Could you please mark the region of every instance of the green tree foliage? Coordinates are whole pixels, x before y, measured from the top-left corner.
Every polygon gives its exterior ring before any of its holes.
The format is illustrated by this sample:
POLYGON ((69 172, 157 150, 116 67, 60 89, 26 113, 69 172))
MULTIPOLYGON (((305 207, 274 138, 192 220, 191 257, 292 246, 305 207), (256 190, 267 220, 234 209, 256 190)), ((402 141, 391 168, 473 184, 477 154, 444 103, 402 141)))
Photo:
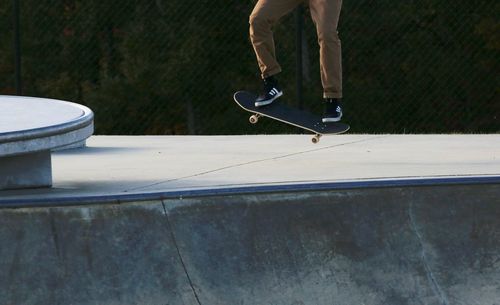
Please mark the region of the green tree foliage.
MULTIPOLYGON (((248 37, 248 18, 255 1, 208 0, 102 1, 94 0, 21 0, 23 84, 25 94, 63 99, 86 104, 95 111, 97 134, 226 134, 292 132, 296 130, 268 120, 251 127, 247 122, 247 115, 232 103, 232 94, 239 89, 257 90, 259 85, 257 64, 248 37)), ((339 31, 343 45, 345 118, 355 132, 500 132, 499 70, 500 46, 498 11, 500 7, 497 1, 485 0, 478 3, 425 0, 396 2, 387 0, 344 2, 339 31)), ((278 56, 284 70, 280 77, 286 93, 284 101, 296 105, 295 18, 290 14, 275 27, 278 56)), ((315 30, 306 8, 304 35, 304 107, 315 112, 321 112, 321 90, 315 30)), ((0 92, 7 95, 14 93, 12 31, 12 1, 1 0, 0 15, 7 31, 0 31, 0 92)))

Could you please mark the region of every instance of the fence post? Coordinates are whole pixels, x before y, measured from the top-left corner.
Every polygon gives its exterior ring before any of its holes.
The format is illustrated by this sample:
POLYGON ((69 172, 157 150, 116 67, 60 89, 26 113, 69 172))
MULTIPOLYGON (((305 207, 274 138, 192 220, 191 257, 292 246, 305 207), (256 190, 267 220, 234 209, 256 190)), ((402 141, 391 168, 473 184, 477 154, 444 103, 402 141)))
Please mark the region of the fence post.
POLYGON ((13 0, 13 22, 14 34, 13 40, 15 68, 15 87, 17 95, 22 95, 22 87, 21 66, 21 48, 20 43, 21 45, 20 38, 20 7, 19 0, 13 0))
POLYGON ((300 4, 297 8, 295 13, 296 17, 296 92, 297 104, 300 110, 303 108, 303 87, 302 89, 303 81, 303 55, 302 44, 303 36, 302 38, 303 30, 303 10, 304 12, 303 4, 300 4))

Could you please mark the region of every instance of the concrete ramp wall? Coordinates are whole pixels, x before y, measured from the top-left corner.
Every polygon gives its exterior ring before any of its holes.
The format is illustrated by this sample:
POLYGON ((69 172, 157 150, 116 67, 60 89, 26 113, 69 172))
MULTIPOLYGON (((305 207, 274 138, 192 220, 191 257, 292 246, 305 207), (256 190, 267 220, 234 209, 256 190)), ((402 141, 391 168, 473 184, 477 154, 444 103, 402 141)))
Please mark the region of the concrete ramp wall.
POLYGON ((279 305, 323 305, 382 304, 386 305, 419 304, 469 304, 500 305, 500 184, 479 184, 350 189, 232 195, 99 205, 32 208, 0 208, 0 304, 40 304, 175 305, 179 304, 226 305, 266 304, 279 305))

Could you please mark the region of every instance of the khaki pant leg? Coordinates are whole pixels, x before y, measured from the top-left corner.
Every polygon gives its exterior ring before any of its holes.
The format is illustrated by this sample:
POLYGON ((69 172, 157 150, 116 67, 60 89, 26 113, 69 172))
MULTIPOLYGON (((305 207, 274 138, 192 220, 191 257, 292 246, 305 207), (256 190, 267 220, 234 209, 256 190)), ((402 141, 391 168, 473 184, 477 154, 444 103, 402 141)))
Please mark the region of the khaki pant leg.
POLYGON ((299 3, 303 2, 303 0, 259 0, 253 10, 249 18, 250 28, 250 38, 255 51, 262 78, 271 76, 281 72, 281 68, 276 58, 275 47, 272 30, 272 26, 282 17, 292 11, 299 3))
POLYGON ((342 98, 342 74, 341 51, 341 42, 338 36, 337 28, 342 4, 342 0, 309 0, 311 15, 317 29, 318 41, 320 48, 320 67, 321 77, 325 98, 342 98))

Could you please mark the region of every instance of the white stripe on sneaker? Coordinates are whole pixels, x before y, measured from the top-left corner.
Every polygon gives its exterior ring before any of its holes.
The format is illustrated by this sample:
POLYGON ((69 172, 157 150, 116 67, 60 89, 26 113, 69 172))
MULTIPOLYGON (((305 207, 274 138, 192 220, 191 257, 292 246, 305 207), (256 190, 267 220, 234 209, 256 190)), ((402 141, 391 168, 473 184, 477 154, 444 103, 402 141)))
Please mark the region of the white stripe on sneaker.
POLYGON ((257 107, 264 106, 271 104, 272 102, 283 95, 283 92, 279 92, 279 90, 275 96, 267 100, 258 102, 255 102, 255 106, 257 107))

